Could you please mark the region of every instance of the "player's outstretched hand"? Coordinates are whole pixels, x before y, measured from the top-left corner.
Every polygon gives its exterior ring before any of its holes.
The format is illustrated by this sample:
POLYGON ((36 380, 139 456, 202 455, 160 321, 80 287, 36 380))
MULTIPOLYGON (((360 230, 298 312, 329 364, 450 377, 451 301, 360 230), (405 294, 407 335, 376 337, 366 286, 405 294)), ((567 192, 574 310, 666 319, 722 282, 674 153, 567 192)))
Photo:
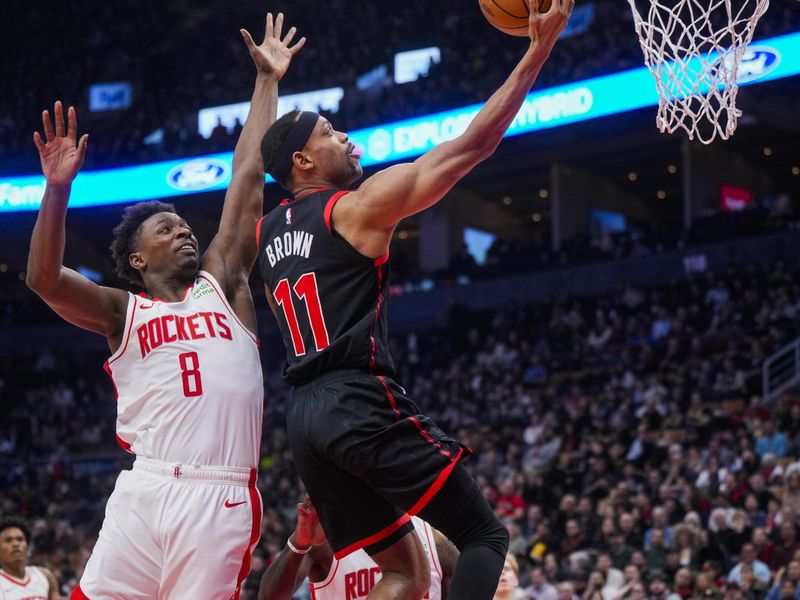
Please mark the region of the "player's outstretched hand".
POLYGON ((320 545, 326 542, 326 537, 321 525, 315 507, 307 495, 304 502, 297 505, 298 520, 294 534, 293 533, 294 544, 299 547, 304 547, 320 545))
POLYGON ((295 27, 291 27, 285 36, 281 39, 284 18, 283 13, 279 13, 273 22, 273 14, 268 12, 266 22, 266 30, 264 41, 259 45, 255 44, 251 35, 247 30, 241 28, 240 32, 260 73, 274 76, 278 81, 285 74, 293 57, 305 44, 307 38, 303 37, 293 45, 290 45, 297 31, 295 27))
POLYGON ((33 139, 39 153, 43 173, 49 185, 69 185, 74 180, 84 161, 89 136, 85 133, 77 142, 77 119, 74 107, 69 106, 66 130, 66 135, 62 103, 57 101, 54 107, 54 123, 52 123, 48 109, 43 111, 42 117, 45 141, 38 131, 34 132, 33 139))
POLYGON ((531 47, 543 51, 550 52, 567 23, 574 7, 574 0, 552 0, 549 9, 544 12, 538 12, 543 0, 528 0, 530 13, 529 22, 529 36, 531 40, 531 47))

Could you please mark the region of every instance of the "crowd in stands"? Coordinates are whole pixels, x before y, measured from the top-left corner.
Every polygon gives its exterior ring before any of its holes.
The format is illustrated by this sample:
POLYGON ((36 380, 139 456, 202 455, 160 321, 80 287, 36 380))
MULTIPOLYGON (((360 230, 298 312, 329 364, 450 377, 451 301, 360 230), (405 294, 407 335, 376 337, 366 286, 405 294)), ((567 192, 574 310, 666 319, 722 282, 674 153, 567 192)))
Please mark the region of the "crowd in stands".
MULTIPOLYGON (((183 0, 166 3, 149 0, 97 4, 76 2, 60 6, 58 18, 51 18, 50 7, 13 0, 3 4, 4 41, 15 57, 0 64, 4 93, 0 99, 0 172, 7 174, 36 172, 37 162, 29 133, 40 124, 40 111, 58 98, 79 107, 81 128, 91 131, 93 151, 87 155, 87 168, 98 168, 233 149, 236 131, 222 132, 207 141, 197 133, 197 112, 200 108, 248 100, 254 71, 237 31, 243 26, 260 35, 264 16, 259 5, 236 5, 220 0, 198 4, 183 0), (133 84, 133 102, 128 110, 90 113, 87 108, 88 87, 93 83, 128 81, 133 84), (145 138, 162 128, 163 141, 146 145, 145 138)), ((467 11, 461 2, 438 2, 434 11, 426 0, 411 0, 386 7, 377 2, 354 5, 343 0, 332 0, 297 12, 295 4, 282 0, 271 4, 270 10, 285 10, 288 20, 310 39, 281 88, 284 94, 336 86, 346 88, 339 112, 330 116, 338 129, 349 130, 484 100, 503 82, 524 50, 525 42, 494 31, 472 4, 467 11), (411 83, 361 91, 355 85, 357 77, 384 63, 391 68, 394 53, 435 45, 441 48, 441 62, 432 66, 428 76, 411 83), (331 14, 333 19, 317 19, 318 14, 331 14)), ((585 31, 561 41, 539 79, 538 86, 551 85, 642 65, 643 60, 628 7, 613 0, 594 0, 595 15, 585 31)), ((758 38, 800 29, 798 11, 787 2, 775 2, 758 24, 758 38)))
MULTIPOLYGON (((599 600, 715 598, 800 598, 800 397, 790 390, 771 403, 761 399, 760 376, 764 358, 800 335, 800 265, 777 264, 704 275, 648 291, 627 286, 613 295, 475 313, 454 305, 447 324, 391 338, 400 381, 428 415, 475 451, 466 463, 511 534, 511 550, 520 564, 520 588, 514 597, 541 600, 599 600)), ((95 539, 117 469, 129 466, 130 457, 114 446, 114 394, 100 367, 104 354, 55 348, 32 355, 2 357, 0 372, 0 515, 21 515, 31 521, 34 543, 32 562, 50 566, 66 592, 75 584, 95 539)), ((255 598, 260 575, 293 530, 297 503, 303 494, 288 450, 284 415, 291 395, 280 379, 278 365, 268 360, 265 369, 266 401, 259 483, 265 507, 262 536, 243 598, 255 598)))
MULTIPOLYGON (((559 250, 553 250, 549 233, 527 239, 499 238, 493 242, 483 263, 479 265, 464 243, 453 255, 447 268, 432 278, 440 280, 452 280, 464 275, 472 279, 483 279, 536 270, 542 270, 622 259, 646 257, 722 241, 796 230, 800 227, 789 196, 778 209, 766 202, 755 203, 745 211, 734 213, 721 213, 695 218, 690 230, 680 232, 674 228, 665 227, 659 232, 650 225, 631 226, 623 231, 611 232, 604 230, 592 231, 566 239, 559 250)), ((400 263, 399 280, 404 281, 417 281, 424 278, 412 264, 400 263)))

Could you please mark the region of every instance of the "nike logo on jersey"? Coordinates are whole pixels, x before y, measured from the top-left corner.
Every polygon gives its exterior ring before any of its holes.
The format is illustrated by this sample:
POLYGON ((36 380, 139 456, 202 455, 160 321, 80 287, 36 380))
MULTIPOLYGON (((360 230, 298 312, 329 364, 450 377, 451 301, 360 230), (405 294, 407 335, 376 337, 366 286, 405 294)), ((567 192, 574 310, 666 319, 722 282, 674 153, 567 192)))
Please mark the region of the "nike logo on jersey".
POLYGON ((151 303, 150 305, 141 304, 140 302, 139 307, 140 309, 144 310, 152 308, 155 305, 151 303))
POLYGON ((232 508, 246 503, 246 499, 245 501, 243 501, 235 503, 231 503, 227 498, 224 504, 225 508, 232 508))

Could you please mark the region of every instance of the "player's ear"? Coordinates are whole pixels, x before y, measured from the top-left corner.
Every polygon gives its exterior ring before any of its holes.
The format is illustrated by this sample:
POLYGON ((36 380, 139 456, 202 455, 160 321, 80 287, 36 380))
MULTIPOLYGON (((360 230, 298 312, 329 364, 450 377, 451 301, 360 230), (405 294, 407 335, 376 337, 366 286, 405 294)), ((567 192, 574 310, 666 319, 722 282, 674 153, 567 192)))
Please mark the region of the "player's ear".
POLYGON ((139 252, 134 252, 129 255, 129 263, 132 267, 138 271, 141 271, 146 265, 146 260, 143 255, 139 252))
POLYGON ((307 171, 311 170, 314 166, 314 162, 309 154, 301 151, 297 151, 292 155, 293 162, 295 167, 303 171, 307 171))

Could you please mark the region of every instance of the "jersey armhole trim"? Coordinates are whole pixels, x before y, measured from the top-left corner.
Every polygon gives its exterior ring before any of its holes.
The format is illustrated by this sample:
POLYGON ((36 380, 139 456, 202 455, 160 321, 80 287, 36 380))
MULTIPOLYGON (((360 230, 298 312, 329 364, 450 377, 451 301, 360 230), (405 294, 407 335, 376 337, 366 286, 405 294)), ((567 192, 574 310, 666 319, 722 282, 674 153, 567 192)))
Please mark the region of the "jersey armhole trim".
POLYGON ((441 580, 443 578, 442 573, 442 569, 440 563, 436 546, 435 536, 430 525, 427 522, 423 521, 423 526, 428 542, 431 554, 431 559, 436 570, 441 580))
POLYGON ((332 212, 336 202, 349 192, 348 190, 344 190, 333 194, 328 200, 324 210, 324 220, 327 228, 330 233, 332 233, 332 224, 331 222, 332 212))
POLYGON ((137 305, 137 298, 139 298, 128 291, 129 296, 128 300, 128 304, 126 312, 126 320, 122 338, 124 341, 116 351, 107 359, 105 364, 109 365, 121 357, 125 352, 128 346, 133 327, 134 318, 137 305))
POLYGON ((328 586, 332 583, 336 574, 341 563, 334 555, 331 567, 329 570, 328 574, 325 579, 320 582, 312 582, 309 578, 310 587, 315 590, 318 590, 328 586))
POLYGON ((267 215, 264 215, 258 219, 256 226, 256 244, 257 248, 260 248, 260 234, 262 226, 263 221, 267 215))

